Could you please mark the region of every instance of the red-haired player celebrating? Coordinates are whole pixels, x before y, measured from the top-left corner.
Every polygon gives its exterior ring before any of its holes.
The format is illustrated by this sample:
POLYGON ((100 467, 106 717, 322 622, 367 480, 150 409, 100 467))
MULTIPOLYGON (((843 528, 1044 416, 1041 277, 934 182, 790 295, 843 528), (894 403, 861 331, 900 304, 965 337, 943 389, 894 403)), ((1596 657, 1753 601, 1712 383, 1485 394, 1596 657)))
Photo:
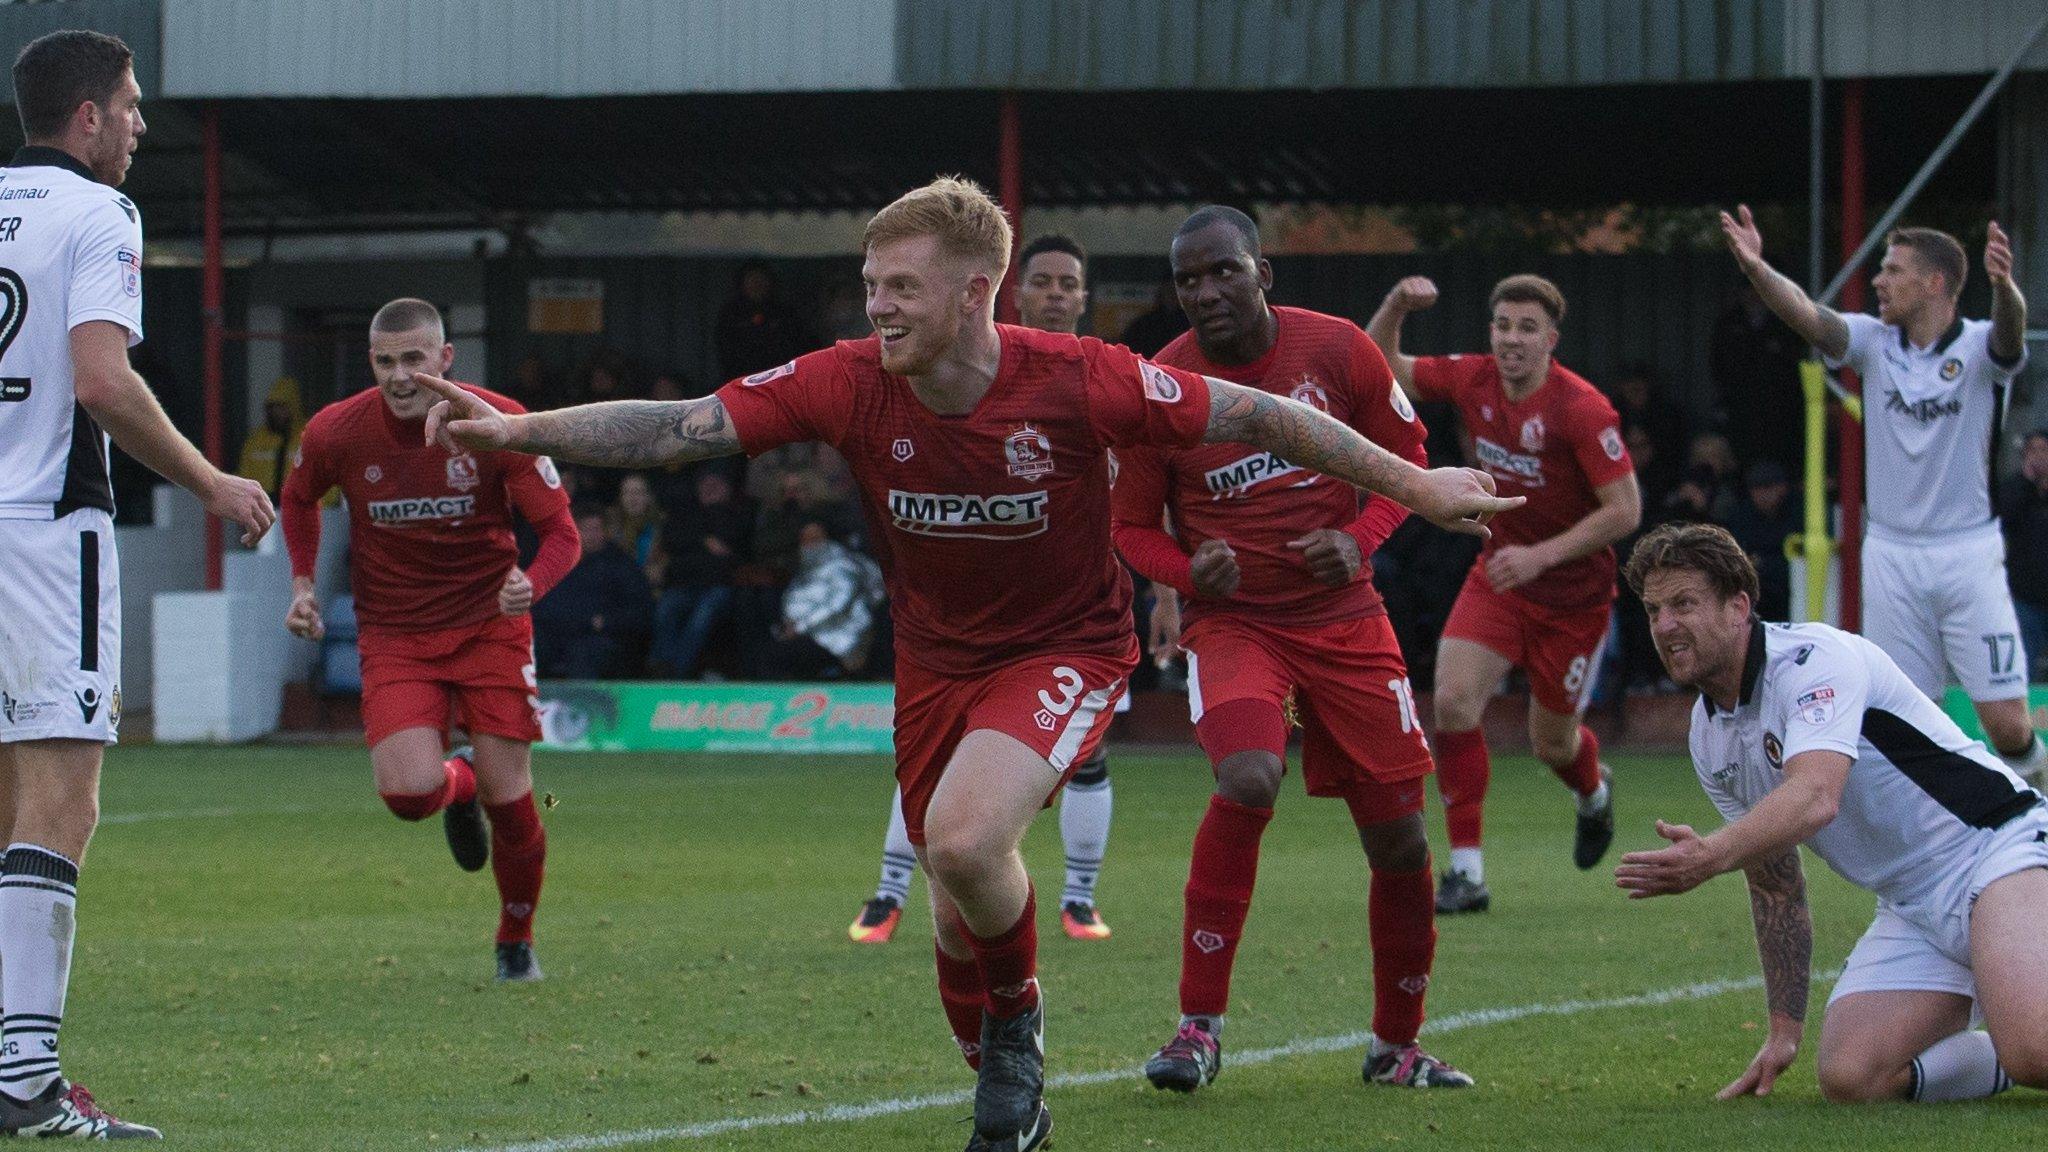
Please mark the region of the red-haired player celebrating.
MULTIPOLYGON (((285 624, 296 635, 316 640, 325 632, 313 582, 320 535, 319 500, 339 485, 350 509, 351 578, 360 630, 365 735, 378 791, 394 815, 415 822, 440 812, 454 859, 468 872, 492 864, 501 904, 495 954, 499 981, 540 980, 531 929, 542 885, 546 841, 531 793, 530 744, 540 738, 529 609, 573 567, 580 555, 579 534, 552 462, 511 451, 450 452, 423 437, 425 416, 439 396, 417 382, 419 374, 448 372, 455 355, 435 306, 409 297, 383 305, 370 322, 370 362, 378 387, 326 406, 307 424, 299 459, 281 494, 282 519, 293 568, 293 600, 285 624), (511 522, 515 510, 539 531, 540 548, 529 571, 519 569, 511 522), (447 752, 451 706, 474 747, 447 752)), ((510 399, 482 392, 494 403, 517 410, 510 399)))
MULTIPOLYGON (((1234 957, 1250 906, 1262 834, 1272 814, 1285 764, 1287 698, 1293 695, 1306 732, 1301 764, 1308 793, 1346 801, 1371 867, 1369 915, 1374 997, 1373 1037, 1363 1072, 1367 1081, 1421 1087, 1469 1087, 1472 1078, 1422 1051, 1416 1043, 1436 940, 1428 847, 1422 818, 1423 778, 1433 769, 1397 642, 1371 578, 1370 555, 1409 514, 1401 505, 1307 471, 1271 452, 1242 443, 1210 443, 1182 450, 1136 449, 1121 452, 1114 496, 1116 545, 1142 575, 1182 596, 1193 720, 1218 782, 1196 835, 1186 888, 1178 1032, 1144 1068, 1154 1086, 1186 1092, 1211 1082, 1220 1069, 1220 1039, 1234 957)), ((1387 449, 1425 468, 1424 429, 1376 346, 1349 320, 1266 303, 1272 275, 1252 219, 1229 206, 1195 211, 1177 230, 1170 251, 1175 286, 1192 328, 1161 351, 1158 362, 1297 400, 1327 413, 1387 449)))
POLYGON ((1480 461, 1503 491, 1526 496, 1530 504, 1491 539, 1468 575, 1441 637, 1435 673, 1436 754, 1452 849, 1451 865, 1438 891, 1438 912, 1484 911, 1490 904, 1481 855, 1482 814, 1491 767, 1481 725, 1485 705, 1512 667, 1524 668, 1530 685, 1529 732, 1534 752, 1579 798, 1573 861, 1583 870, 1598 864, 1614 837, 1610 773, 1599 760, 1597 739, 1580 721, 1595 680, 1615 592, 1616 560, 1611 545, 1637 528, 1641 497, 1613 406, 1596 388, 1552 359, 1566 303, 1555 285, 1536 275, 1506 277, 1494 289, 1490 299, 1492 356, 1413 356, 1401 354, 1399 333, 1406 314, 1433 306, 1437 288, 1425 277, 1404 278, 1388 295, 1368 326, 1403 386, 1415 400, 1448 400, 1456 406, 1480 461))
POLYGON ((1397 499, 1444 525, 1483 534, 1478 520, 1516 504, 1493 496, 1485 474, 1456 468, 1426 472, 1296 401, 1151 363, 1094 339, 996 324, 993 307, 1011 252, 1011 228, 1000 207, 972 182, 946 177, 902 196, 871 219, 864 234, 866 311, 877 332, 728 384, 710 397, 678 402, 621 401, 508 417, 471 392, 429 379, 448 402, 430 413, 428 428, 452 444, 551 453, 573 462, 644 467, 812 440, 833 444, 850 464, 886 577, 897 643, 895 741, 906 828, 930 882, 941 996, 957 1042, 979 1068, 969 1149, 1027 1152, 1049 1135, 1034 899, 1018 847, 1031 821, 1101 741, 1110 708, 1139 655, 1131 618, 1131 583, 1110 547, 1109 448, 1136 445, 1187 447, 1206 439, 1248 442, 1397 499))

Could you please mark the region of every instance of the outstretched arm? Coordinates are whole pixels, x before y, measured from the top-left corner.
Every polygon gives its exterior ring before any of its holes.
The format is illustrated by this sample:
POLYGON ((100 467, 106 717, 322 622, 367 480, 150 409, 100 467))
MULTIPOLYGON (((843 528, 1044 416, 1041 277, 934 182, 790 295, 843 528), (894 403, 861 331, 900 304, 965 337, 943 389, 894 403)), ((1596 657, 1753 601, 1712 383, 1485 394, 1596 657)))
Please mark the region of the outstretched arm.
POLYGON ((564 462, 607 467, 644 468, 729 455, 743 450, 736 430, 722 402, 715 396, 679 401, 612 401, 543 412, 509 415, 497 411, 481 398, 449 381, 423 374, 414 378, 443 397, 428 414, 427 439, 475 450, 504 449, 549 456, 564 462))
POLYGON ((1343 423, 1303 403, 1210 377, 1211 411, 1205 442, 1244 442, 1274 453, 1287 461, 1388 497, 1450 531, 1487 536, 1485 521, 1494 514, 1520 506, 1524 499, 1496 497, 1491 477, 1477 470, 1457 468, 1426 470, 1377 445, 1343 423))
POLYGON ((1769 1014, 1769 1030, 1766 1040, 1744 1074, 1719 1092, 1720 1100, 1745 1095, 1768 1095, 1778 1077, 1794 1062, 1801 1043, 1811 984, 1812 927, 1798 849, 1794 847, 1746 869, 1756 940, 1764 978, 1769 1014))
POLYGON ((1769 308, 1802 337, 1831 359, 1839 360, 1847 354, 1850 346, 1850 330, 1841 314, 1812 300, 1798 284, 1770 267, 1763 257, 1760 232, 1747 205, 1738 205, 1738 219, 1722 211, 1720 220, 1725 239, 1739 266, 1769 308))
POLYGON ((2014 258, 2008 237, 1994 220, 1990 224, 1984 259, 1987 275, 1993 291, 1992 327, 1989 340, 1990 351, 1997 360, 2009 366, 2017 363, 2023 354, 2027 319, 2026 302, 2013 277, 2014 258))
POLYGON ((1402 326, 1407 314, 1433 307, 1438 297, 1438 289, 1427 277, 1414 276, 1403 279, 1389 292, 1368 324, 1366 331, 1385 356, 1400 387, 1412 398, 1418 398, 1413 380, 1414 357, 1403 354, 1400 347, 1402 326))

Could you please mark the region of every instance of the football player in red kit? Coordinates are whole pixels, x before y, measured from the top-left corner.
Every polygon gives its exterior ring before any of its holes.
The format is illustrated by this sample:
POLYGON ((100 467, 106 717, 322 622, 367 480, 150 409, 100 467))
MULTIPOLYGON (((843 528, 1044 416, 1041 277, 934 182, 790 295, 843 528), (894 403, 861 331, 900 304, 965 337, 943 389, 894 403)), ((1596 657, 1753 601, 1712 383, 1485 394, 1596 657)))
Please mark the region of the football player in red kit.
POLYGON ((1527 496, 1529 505, 1490 539, 1459 594, 1440 641, 1434 698, 1439 789, 1445 804, 1453 856, 1438 891, 1439 912, 1483 911, 1490 905, 1481 856, 1482 811, 1491 768, 1481 724, 1485 705, 1511 667, 1524 668, 1530 686, 1529 730, 1533 751, 1578 797, 1574 863, 1586 870, 1598 863, 1614 838, 1611 774, 1600 761, 1597 738, 1580 721, 1596 677, 1615 593, 1616 559, 1611 545, 1637 528, 1641 497, 1613 406, 1594 386, 1552 359, 1566 305, 1560 290, 1544 278, 1524 274, 1501 280, 1490 297, 1492 355, 1407 356, 1399 348, 1404 316, 1434 304, 1437 288, 1423 276, 1404 279, 1390 292, 1368 326, 1402 385, 1416 400, 1446 400, 1455 405, 1479 460, 1503 491, 1527 496))
POLYGON ((1049 1134, 1034 899, 1018 847, 1031 821, 1100 742, 1112 704, 1138 657, 1129 580, 1110 546, 1109 448, 1148 444, 1182 449, 1207 440, 1247 442, 1398 500, 1443 525, 1483 534, 1482 519, 1516 504, 1494 496, 1483 473, 1461 469, 1424 471, 1299 402, 1148 362, 1099 340, 996 324, 995 297, 1011 253, 1011 228, 1001 209, 974 183, 946 177, 902 197, 871 219, 864 236, 867 312, 877 332, 728 384, 711 397, 679 402, 623 401, 508 417, 471 392, 430 379, 446 400, 429 415, 428 430, 451 444, 549 453, 574 462, 640 467, 812 440, 833 444, 850 464, 887 580, 897 646, 895 741, 906 828, 931 883, 941 998, 962 1049, 979 1066, 970 1149, 1017 1152, 1039 1147, 1049 1134))
MULTIPOLYGON (((553 464, 545 457, 510 451, 449 451, 424 439, 424 417, 439 396, 417 382, 419 373, 447 373, 455 355, 435 306, 409 297, 389 302, 375 314, 370 327, 370 360, 377 387, 324 407, 308 424, 280 502, 293 573, 293 599, 285 625, 296 635, 316 640, 325 632, 313 581, 320 536, 319 502, 334 486, 343 489, 350 515, 351 575, 359 627, 365 733, 378 790, 393 813, 413 822, 441 812, 451 852, 465 871, 492 865, 501 903, 496 942, 498 980, 540 980, 531 928, 542 885, 546 841, 532 795, 529 745, 540 737, 529 608, 572 568, 580 555, 579 535, 553 464), (541 546, 529 570, 519 569, 511 522, 515 510, 538 530, 541 546), (446 751, 451 713, 474 746, 446 751)), ((486 393, 494 404, 518 410, 508 398, 486 393)))
MULTIPOLYGON (((1346 801, 1368 858, 1374 1015, 1366 1080, 1420 1087, 1469 1087, 1472 1078, 1422 1051, 1416 1044, 1436 940, 1428 847, 1421 810, 1431 756, 1417 720, 1405 663, 1371 576, 1370 555, 1409 514, 1401 505, 1303 469, 1283 457, 1243 443, 1210 443, 1179 450, 1137 448, 1121 451, 1114 495, 1116 545, 1141 575, 1180 592, 1192 718, 1218 782, 1196 835, 1186 889, 1178 1032, 1145 1066, 1156 1087, 1190 1092, 1216 1078, 1232 965, 1251 902, 1261 837, 1272 814, 1285 764, 1285 704, 1291 694, 1305 729, 1302 765, 1307 792, 1346 801)), ((1424 429, 1375 344, 1350 320, 1266 303, 1272 275, 1252 219, 1232 208, 1211 205, 1194 213, 1178 228, 1170 250, 1174 283, 1192 328, 1160 352, 1158 362, 1301 401, 1340 420, 1383 447, 1425 468, 1424 429)))

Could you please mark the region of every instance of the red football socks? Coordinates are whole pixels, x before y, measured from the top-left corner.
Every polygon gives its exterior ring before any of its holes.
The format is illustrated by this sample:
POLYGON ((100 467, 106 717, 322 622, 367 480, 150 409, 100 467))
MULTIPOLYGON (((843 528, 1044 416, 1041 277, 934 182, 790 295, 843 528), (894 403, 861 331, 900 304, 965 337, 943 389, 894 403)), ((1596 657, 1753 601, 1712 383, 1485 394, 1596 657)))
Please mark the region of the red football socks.
POLYGON ((1436 941, 1431 867, 1426 863, 1421 871, 1398 873, 1374 869, 1371 873, 1369 896, 1369 931, 1374 987, 1373 1034, 1386 1044, 1405 1045, 1414 1041, 1424 1018, 1424 1001, 1432 967, 1436 941))
POLYGON ((950 956, 934 942, 940 999, 955 1041, 970 1069, 978 1071, 980 1064, 980 1038, 984 1007, 987 999, 979 965, 972 957, 963 959, 950 956))
POLYGON ((533 920, 543 882, 547 840, 530 791, 508 803, 484 805, 491 826, 491 863, 501 901, 501 915, 496 942, 531 941, 533 920))
POLYGON ((1008 1018, 1030 1010, 1039 1002, 1038 984, 1035 977, 1037 942, 1035 919, 1035 892, 1027 892, 1026 902, 1018 923, 996 936, 984 939, 969 929, 964 933, 974 953, 986 992, 984 1004, 991 1015, 998 1018, 1008 1018))
POLYGON ((1599 742, 1591 729, 1581 725, 1579 729, 1579 744, 1578 753, 1568 765, 1553 768, 1554 773, 1580 797, 1588 796, 1597 790, 1601 782, 1599 771, 1599 742))
POLYGON ((1234 956, 1247 917, 1256 876, 1260 840, 1274 810, 1245 806, 1213 794, 1195 839, 1184 899, 1184 929, 1180 1005, 1183 1016, 1225 1014, 1234 956))
POLYGON ((1437 731, 1435 741, 1439 792, 1445 807, 1450 843, 1455 848, 1476 848, 1481 845, 1484 800, 1490 779, 1490 760, 1482 729, 1463 731, 1437 731))

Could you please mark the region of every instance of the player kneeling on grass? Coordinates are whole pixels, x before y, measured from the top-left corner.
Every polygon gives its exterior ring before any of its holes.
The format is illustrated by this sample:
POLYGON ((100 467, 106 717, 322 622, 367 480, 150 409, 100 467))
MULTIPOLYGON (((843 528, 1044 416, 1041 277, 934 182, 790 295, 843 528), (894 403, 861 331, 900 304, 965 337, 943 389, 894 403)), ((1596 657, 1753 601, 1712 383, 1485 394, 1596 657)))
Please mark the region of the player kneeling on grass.
POLYGON ((1976 1099, 2018 1084, 2048 1088, 2048 917, 2048 804, 1918 690, 1886 653, 1864 638, 1822 624, 1768 625, 1753 617, 1758 577, 1738 542, 1718 526, 1675 524, 1655 529, 1635 547, 1626 576, 1645 604, 1660 657, 1673 681, 1702 691, 1691 721, 1691 750, 1700 782, 1729 823, 1708 835, 1659 821, 1668 848, 1626 854, 1615 875, 1633 899, 1681 893, 1735 868, 1746 872, 1770 1012, 1770 1034, 1750 1066, 1720 1096, 1767 1095, 1800 1049, 1811 975, 1811 927, 1798 851, 1802 842, 1847 880, 1879 895, 1877 917, 1852 951, 1824 1014, 1818 1072, 1822 1093, 1832 1101, 1976 1099))
MULTIPOLYGON (((440 396, 416 382, 415 374, 447 372, 455 357, 437 308, 421 299, 399 299, 380 308, 370 327, 370 361, 379 387, 329 405, 310 421, 301 438, 301 459, 282 490, 283 522, 293 568, 293 600, 285 624, 294 634, 316 640, 325 632, 313 584, 320 537, 319 501, 338 484, 350 511, 351 575, 360 626, 365 731, 377 788, 393 814, 413 822, 440 812, 455 861, 468 872, 492 863, 502 911, 496 938, 498 980, 535 981, 542 977, 532 949, 532 926, 543 878, 546 840, 532 797, 529 744, 538 739, 530 609, 580 558, 579 534, 554 467, 547 458, 508 451, 451 452, 424 439, 424 417, 440 396), (511 516, 515 508, 538 530, 541 545, 529 572, 518 568, 511 516), (445 752, 451 705, 475 746, 445 752)), ((491 401, 517 411, 512 401, 492 394, 491 401)))

